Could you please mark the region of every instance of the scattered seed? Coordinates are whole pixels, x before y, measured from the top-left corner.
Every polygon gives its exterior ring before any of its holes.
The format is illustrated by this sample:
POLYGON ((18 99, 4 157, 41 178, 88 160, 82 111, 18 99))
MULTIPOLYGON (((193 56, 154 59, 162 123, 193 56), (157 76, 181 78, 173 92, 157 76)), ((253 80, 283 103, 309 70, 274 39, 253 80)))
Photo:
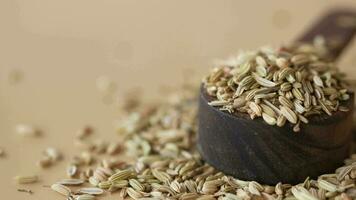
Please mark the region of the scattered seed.
POLYGON ((47 156, 54 162, 58 161, 62 159, 62 155, 56 148, 50 147, 46 149, 44 153, 45 153, 46 157, 47 156))
POLYGON ((111 93, 115 91, 116 89, 116 85, 109 77, 105 76, 102 76, 98 77, 96 81, 96 85, 98 90, 104 93, 111 93))
POLYGON ((84 180, 78 179, 65 179, 61 180, 57 182, 58 184, 71 186, 72 185, 80 185, 84 183, 84 180))
POLYGON ((38 136, 40 132, 38 129, 31 125, 25 124, 20 124, 16 125, 15 129, 16 133, 22 136, 27 137, 31 137, 38 136))
POLYGON ((37 162, 37 165, 41 167, 42 168, 46 168, 52 165, 53 162, 52 159, 47 156, 46 156, 42 158, 37 162))
POLYGON ((57 193, 61 194, 65 196, 70 196, 71 194, 71 190, 67 187, 63 185, 59 184, 52 184, 51 187, 52 190, 57 192, 57 193))
POLYGON ((18 192, 24 192, 29 194, 33 194, 33 191, 29 189, 17 189, 18 192))
POLYGON ((34 183, 38 181, 38 177, 35 175, 31 175, 27 176, 17 176, 14 178, 17 183, 20 184, 27 184, 34 183))
POLYGON ((0 147, 0 157, 4 157, 5 155, 5 150, 4 149, 0 147))
MULTIPOLYGON (((130 197, 143 200, 170 199, 181 199, 185 200, 196 199, 224 199, 229 200, 234 199, 285 199, 289 200, 302 199, 308 200, 347 197, 351 196, 350 192, 354 187, 354 180, 356 176, 356 170, 352 164, 356 159, 355 155, 346 161, 347 167, 339 168, 333 175, 322 175, 317 181, 308 179, 303 183, 296 186, 280 183, 275 186, 262 185, 256 182, 239 180, 223 174, 203 161, 195 148, 196 124, 196 106, 190 102, 196 101, 194 97, 186 94, 186 96, 178 95, 167 104, 145 107, 141 111, 138 105, 137 110, 127 116, 124 121, 119 123, 118 131, 125 140, 124 144, 118 153, 125 153, 134 157, 127 163, 121 159, 112 160, 109 155, 99 155, 93 153, 102 151, 91 151, 87 149, 84 157, 79 157, 69 162, 80 169, 80 179, 88 181, 94 187, 90 188, 83 188, 73 195, 68 195, 68 199, 76 199, 87 194, 92 196, 82 199, 93 199, 95 195, 101 194, 105 191, 112 192, 117 191, 122 199, 130 197), (89 157, 93 158, 95 154, 98 166, 90 165, 85 165, 84 158, 89 157), (319 180, 324 180, 338 187, 334 193, 330 187, 322 182, 320 187, 319 180), (107 158, 99 160, 102 156, 107 158)), ((334 107, 330 104, 338 98, 329 101, 329 95, 323 89, 330 87, 326 82, 327 76, 321 76, 325 88, 318 86, 311 80, 312 88, 318 87, 324 94, 324 99, 317 99, 305 82, 299 81, 309 74, 295 70, 290 71, 283 69, 285 74, 283 79, 279 79, 279 74, 270 76, 271 71, 275 71, 281 69, 274 64, 278 58, 277 54, 273 56, 262 56, 266 63, 267 74, 264 78, 278 84, 274 87, 262 87, 252 79, 248 78, 254 72, 256 55, 247 56, 244 60, 252 60, 252 64, 245 65, 235 74, 224 68, 215 75, 216 87, 234 84, 224 80, 231 76, 240 75, 236 80, 245 80, 246 88, 241 90, 243 95, 236 98, 230 95, 229 106, 236 102, 235 108, 261 112, 261 118, 274 121, 272 124, 283 126, 288 118, 282 113, 287 113, 289 118, 295 117, 287 109, 292 110, 296 118, 295 127, 299 128, 301 122, 306 122, 307 112, 321 106, 317 100, 322 100, 329 109, 334 107), (295 97, 292 90, 297 88, 306 100, 305 93, 315 97, 315 105, 305 106, 304 102, 295 97), (287 98, 292 104, 291 108, 282 109, 283 105, 279 101, 279 95, 287 98), (256 90, 251 99, 246 101, 248 86, 256 90), (304 107, 305 111, 301 112, 300 106, 304 107), (249 107, 250 102, 256 105, 249 107), (287 84, 280 83, 287 80, 287 84), (280 90, 283 86, 285 91, 280 90), (293 83, 289 82, 294 79, 293 83)), ((95 149, 104 149, 100 146, 105 146, 104 151, 108 153, 109 144, 101 142, 94 142, 95 149)), ((289 62, 292 55, 283 55, 289 62)), ((290 61, 288 68, 294 67, 290 61)), ((226 98, 221 94, 220 98, 226 98)), ((339 92, 343 94, 348 91, 339 92)), ((313 63, 312 59, 308 62, 313 63)), ((318 111, 322 111, 321 107, 318 111)))
POLYGON ((94 200, 95 198, 95 196, 87 194, 83 194, 81 195, 77 196, 76 195, 75 200, 94 200))
POLYGON ((104 193, 104 190, 99 188, 83 188, 79 189, 78 193, 93 195, 100 195, 104 193))
POLYGON ((86 138, 93 133, 93 129, 89 126, 84 126, 84 127, 78 130, 76 134, 76 137, 79 139, 84 139, 86 138))
POLYGON ((120 144, 116 142, 113 142, 111 143, 107 146, 106 153, 110 155, 114 155, 114 154, 118 153, 118 152, 120 148, 120 144))
POLYGON ((73 165, 69 165, 67 168, 66 172, 68 177, 74 177, 77 173, 78 169, 77 166, 72 164, 73 165))

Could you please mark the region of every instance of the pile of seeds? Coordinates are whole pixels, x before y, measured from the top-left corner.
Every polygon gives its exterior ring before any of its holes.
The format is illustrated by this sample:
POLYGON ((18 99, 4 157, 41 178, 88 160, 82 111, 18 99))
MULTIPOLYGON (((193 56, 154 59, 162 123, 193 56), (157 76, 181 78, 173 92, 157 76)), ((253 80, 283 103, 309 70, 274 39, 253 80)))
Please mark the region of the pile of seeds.
POLYGON ((308 117, 312 115, 321 115, 325 114, 330 115, 336 111, 347 111, 347 107, 341 106, 341 102, 348 100, 350 96, 343 80, 343 76, 333 64, 324 59, 327 54, 324 41, 322 37, 317 37, 313 45, 307 44, 297 45, 276 49, 265 47, 255 51, 240 53, 237 57, 221 63, 218 67, 214 68, 210 74, 203 80, 206 91, 213 99, 209 104, 229 113, 247 113, 252 120, 256 117, 262 117, 265 122, 270 125, 284 126, 287 121, 293 124, 295 132, 300 131, 300 123, 308 123, 308 117))
MULTIPOLYGON (((344 166, 336 169, 335 173, 322 175, 316 180, 311 180, 307 178, 304 182, 294 186, 287 183, 279 183, 274 186, 263 185, 254 181, 243 181, 223 174, 203 161, 195 148, 197 132, 196 109, 197 111, 196 88, 185 87, 183 91, 174 91, 174 94, 163 101, 156 104, 144 104, 140 103, 127 107, 123 118, 118 124, 118 132, 122 140, 108 142, 99 138, 92 140, 94 133, 92 127, 86 126, 76 132, 74 144, 80 150, 79 154, 72 158, 65 169, 67 176, 48 187, 68 200, 92 200, 109 193, 118 197, 147 200, 171 199, 188 200, 283 200, 321 200, 325 199, 344 200, 356 199, 356 153, 347 159, 344 166)), ((15 176, 15 181, 19 184, 28 184, 40 182, 47 184, 40 175, 15 176)), ((54 162, 58 161, 62 156, 56 149, 50 148, 45 151, 44 157, 54 162)), ((16 130, 23 135, 34 135, 35 131, 27 126, 21 126, 16 130)), ((31 194, 33 190, 23 189, 18 189, 19 192, 26 192, 31 194)), ((340 92, 341 97, 345 94, 340 92)))
POLYGON ((356 198, 356 154, 345 161, 345 166, 341 167, 333 174, 327 174, 320 176, 317 181, 307 179, 302 183, 294 186, 286 183, 279 183, 274 186, 262 185, 254 181, 243 181, 225 175, 202 161, 195 147, 195 140, 197 131, 196 116, 196 97, 189 92, 184 95, 177 94, 167 103, 140 106, 134 111, 128 114, 119 124, 118 131, 124 139, 124 153, 132 159, 119 160, 115 157, 98 159, 108 151, 97 151, 102 147, 95 145, 83 151, 82 155, 76 157, 72 160, 68 169, 68 175, 72 179, 63 179, 52 185, 51 189, 63 195, 68 199, 85 200, 95 199, 99 195, 106 193, 117 193, 122 198, 127 198, 148 200, 162 199, 199 200, 238 200, 261 199, 272 200, 277 199, 320 200, 325 199, 348 200, 356 198), (79 185, 83 187, 74 191, 70 187, 79 185))

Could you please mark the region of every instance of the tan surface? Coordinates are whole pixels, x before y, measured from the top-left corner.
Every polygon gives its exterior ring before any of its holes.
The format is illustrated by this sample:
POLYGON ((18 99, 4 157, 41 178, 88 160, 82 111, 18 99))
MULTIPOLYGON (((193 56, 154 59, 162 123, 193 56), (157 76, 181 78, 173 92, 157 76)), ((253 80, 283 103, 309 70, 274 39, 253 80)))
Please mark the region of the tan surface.
MULTIPOLYGON (((45 171, 39 169, 34 163, 41 157, 42 150, 49 146, 57 147, 69 157, 72 147, 73 132, 83 125, 90 124, 96 127, 97 133, 110 139, 116 139, 112 123, 118 114, 114 106, 104 105, 95 87, 95 80, 100 75, 108 75, 117 82, 120 94, 128 88, 142 87, 148 97, 156 96, 159 85, 172 86, 181 84, 185 69, 193 69, 198 76, 202 75, 209 67, 214 58, 223 58, 239 49, 253 48, 267 44, 278 44, 292 40, 315 17, 322 11, 335 5, 345 5, 356 8, 355 0, 345 1, 308 0, 298 1, 239 1, 137 1, 129 0, 94 1, 82 0, 78 1, 0 0, 0 132, 1 136, 0 145, 7 151, 7 157, 0 160, 0 183, 1 199, 59 199, 64 198, 40 186, 51 183, 64 175, 65 161, 45 171), (40 138, 21 138, 12 131, 17 123, 27 123, 36 124, 44 130, 44 136, 40 138), (15 175, 37 173, 41 175, 41 183, 33 185, 17 186, 12 179, 15 175), (9 85, 8 75, 14 68, 24 72, 24 80, 15 85, 9 85), (16 188, 29 188, 35 191, 34 195, 16 192, 16 188)), ((356 45, 352 45, 342 60, 341 68, 356 79, 354 67, 356 45)), ((104 199, 118 199, 117 195, 104 199)))

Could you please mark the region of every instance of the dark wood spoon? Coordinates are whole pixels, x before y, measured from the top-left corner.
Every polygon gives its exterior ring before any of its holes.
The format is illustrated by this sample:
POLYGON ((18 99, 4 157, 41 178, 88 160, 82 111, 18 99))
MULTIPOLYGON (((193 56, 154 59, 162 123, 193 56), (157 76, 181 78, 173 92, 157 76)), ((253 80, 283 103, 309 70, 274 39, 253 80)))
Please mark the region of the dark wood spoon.
MULTIPOLYGON (((274 184, 281 182, 294 184, 302 182, 308 177, 315 178, 324 173, 331 173, 338 167, 342 165, 344 159, 349 156, 352 139, 352 117, 354 106, 354 95, 347 101, 341 103, 350 110, 346 112, 336 111, 332 116, 324 115, 311 117, 308 124, 302 124, 300 132, 294 133, 291 125, 287 124, 283 127, 271 126, 267 124, 260 118, 252 120, 247 114, 238 113, 229 114, 207 104, 212 98, 207 94, 202 86, 200 91, 199 110, 198 116, 199 120, 199 127, 198 148, 205 161, 223 172, 243 180, 252 180, 267 184, 274 184)), ((332 61, 336 59, 351 40, 356 30, 356 26, 348 26, 340 25, 339 19, 356 18, 356 12, 343 10, 336 10, 326 14, 305 33, 297 42, 311 42, 318 34, 327 39, 339 40, 336 46, 330 49, 332 61)))

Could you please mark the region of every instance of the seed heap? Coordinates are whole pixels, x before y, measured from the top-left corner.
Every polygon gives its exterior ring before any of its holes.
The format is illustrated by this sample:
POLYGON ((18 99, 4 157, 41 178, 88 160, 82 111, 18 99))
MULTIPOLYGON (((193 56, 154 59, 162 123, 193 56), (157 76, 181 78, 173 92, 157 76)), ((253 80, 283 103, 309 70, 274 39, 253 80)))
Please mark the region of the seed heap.
MULTIPOLYGON (((124 140, 124 147, 120 141, 110 143, 103 140, 89 140, 88 135, 79 134, 75 141, 82 152, 71 160, 66 170, 68 178, 61 179, 49 187, 64 198, 62 199, 88 200, 97 199, 106 193, 114 193, 122 198, 127 198, 147 200, 166 199, 193 200, 275 200, 322 200, 326 199, 343 200, 356 199, 356 153, 345 161, 345 166, 336 169, 335 173, 322 175, 316 180, 307 179, 302 183, 294 186, 287 183, 279 183, 274 186, 262 185, 254 181, 244 181, 225 175, 207 164, 202 160, 195 148, 197 129, 196 112, 197 108, 195 95, 196 87, 191 90, 186 88, 181 95, 176 90, 174 95, 168 98, 169 101, 154 105, 139 105, 129 109, 124 118, 119 124, 118 131, 124 140), (116 154, 121 154, 126 152, 126 157, 120 159, 116 154)), ((36 183, 39 179, 36 175, 14 177, 18 184, 36 183)), ((61 156, 56 150, 49 148, 45 154, 55 160, 61 156)))
MULTIPOLYGON (((276 199, 321 200, 326 199, 347 200, 356 198, 356 154, 352 155, 349 159, 345 161, 346 165, 336 170, 335 174, 327 174, 320 176, 317 181, 307 179, 302 183, 295 186, 288 184, 279 183, 274 186, 262 185, 254 181, 243 181, 225 175, 202 161, 195 147, 195 141, 197 129, 195 96, 188 94, 184 97, 178 95, 172 98, 172 102, 161 104, 159 106, 147 105, 138 108, 119 123, 118 131, 125 140, 125 153, 132 158, 127 161, 119 161, 106 158, 98 162, 99 154, 95 154, 94 148, 86 154, 95 156, 97 162, 83 162, 81 156, 70 162, 76 168, 68 171, 75 171, 76 176, 80 175, 80 179, 88 182, 93 186, 84 186, 74 192, 69 188, 73 185, 88 185, 77 179, 63 179, 52 185, 52 189, 70 199, 94 199, 105 192, 117 192, 120 197, 124 198, 128 197, 134 199, 152 200, 156 199, 203 200, 227 200, 264 199, 269 200, 276 199)), ((105 155, 108 151, 103 151, 105 155)))
POLYGON ((235 58, 222 63, 211 72, 203 81, 207 94, 214 99, 209 104, 229 113, 247 113, 252 120, 256 117, 262 117, 265 122, 270 125, 284 126, 287 121, 294 125, 293 130, 297 132, 300 128, 300 123, 308 123, 308 117, 312 115, 319 115, 326 114, 330 116, 334 112, 339 110, 344 112, 348 110, 340 102, 348 100, 350 96, 343 80, 343 74, 339 72, 333 63, 329 62, 324 59, 325 51, 323 40, 316 38, 315 45, 296 45, 277 49, 267 48, 262 48, 256 51, 241 53, 235 58))

